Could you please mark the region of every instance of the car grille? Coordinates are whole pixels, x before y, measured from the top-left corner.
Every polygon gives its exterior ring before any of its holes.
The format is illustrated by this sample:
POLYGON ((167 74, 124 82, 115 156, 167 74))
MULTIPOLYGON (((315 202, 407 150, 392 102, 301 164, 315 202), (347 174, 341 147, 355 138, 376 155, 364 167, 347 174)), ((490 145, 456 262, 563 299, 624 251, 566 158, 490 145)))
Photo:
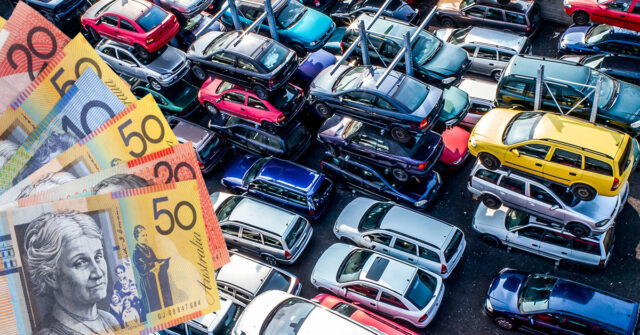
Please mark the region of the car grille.
POLYGON ((177 66, 172 69, 172 72, 176 72, 177 71, 184 65, 184 61, 183 61, 181 62, 177 65, 177 66))

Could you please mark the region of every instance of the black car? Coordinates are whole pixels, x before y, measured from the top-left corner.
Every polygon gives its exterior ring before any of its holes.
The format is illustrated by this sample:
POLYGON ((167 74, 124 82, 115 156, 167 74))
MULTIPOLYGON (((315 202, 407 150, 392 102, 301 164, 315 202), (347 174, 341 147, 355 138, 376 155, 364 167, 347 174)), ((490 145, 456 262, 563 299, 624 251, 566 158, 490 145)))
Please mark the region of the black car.
MULTIPOLYGON (((375 14, 385 2, 385 0, 339 0, 330 10, 330 14, 331 18, 345 24, 349 25, 361 14, 366 12, 375 14)), ((418 15, 418 10, 414 9, 405 2, 401 0, 392 0, 382 13, 385 16, 408 22, 414 22, 418 15)))
POLYGON ((250 88, 262 99, 267 99, 271 93, 283 86, 298 68, 297 56, 294 51, 275 41, 254 33, 246 33, 235 31, 223 33, 214 31, 203 35, 190 46, 187 53, 187 58, 191 60, 193 73, 199 80, 205 80, 210 75, 222 78, 230 82, 250 88))
POLYGON ((332 156, 349 155, 353 158, 384 168, 391 168, 393 177, 399 181, 406 182, 410 175, 423 176, 427 175, 440 158, 444 147, 442 136, 434 132, 428 132, 420 136, 415 136, 405 143, 401 143, 392 139, 387 135, 381 135, 380 130, 360 122, 338 116, 334 116, 324 122, 318 132, 318 140, 326 146, 332 156))
POLYGON ((211 31, 226 31, 225 26, 219 21, 213 21, 213 15, 206 12, 203 12, 189 19, 184 23, 175 38, 170 41, 170 45, 171 45, 182 50, 187 50, 194 41, 201 36, 211 31))
POLYGON ((228 150, 228 146, 220 137, 210 130, 198 125, 180 118, 171 116, 167 118, 167 122, 172 129, 176 137, 180 143, 184 143, 190 141, 192 142, 197 156, 200 168, 203 174, 210 172, 222 159, 228 150))
MULTIPOLYGON (((48 20, 57 25, 70 20, 81 15, 89 6, 89 2, 85 0, 23 0, 29 5, 41 14, 48 20)), ((17 5, 18 0, 11 0, 13 6, 17 5)))
POLYGON ((311 136, 306 128, 300 123, 296 121, 291 121, 285 126, 276 128, 273 132, 258 127, 254 124, 237 117, 221 113, 210 115, 209 128, 218 133, 224 138, 233 146, 247 152, 263 156, 274 156, 285 159, 294 160, 298 158, 307 148, 311 141, 311 136))
POLYGON ((584 65, 595 69, 601 72, 621 80, 623 80, 633 84, 640 85, 640 57, 614 54, 598 54, 594 55, 583 56, 577 55, 569 55, 561 57, 561 59, 577 62, 584 65))

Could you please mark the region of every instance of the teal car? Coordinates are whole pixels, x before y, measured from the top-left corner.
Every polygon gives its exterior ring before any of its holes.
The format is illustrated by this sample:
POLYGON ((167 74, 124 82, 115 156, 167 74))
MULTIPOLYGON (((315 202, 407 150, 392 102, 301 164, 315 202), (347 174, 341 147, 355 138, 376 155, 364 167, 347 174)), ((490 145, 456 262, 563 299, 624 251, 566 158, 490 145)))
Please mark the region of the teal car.
MULTIPOLYGON (((333 33, 335 29, 335 23, 328 16, 310 8, 306 7, 297 0, 272 0, 272 4, 276 21, 278 38, 284 44, 290 47, 299 55, 304 55, 307 51, 312 52, 321 48, 333 33)), ((264 11, 264 0, 238 0, 236 3, 241 24, 246 28, 258 18, 264 11)), ((221 19, 226 26, 233 26, 233 23, 230 10, 228 8, 223 14, 221 19)), ((266 18, 256 30, 260 33, 270 32, 266 18)))
POLYGON ((144 83, 140 82, 135 83, 131 88, 133 95, 140 99, 150 93, 165 116, 178 116, 182 118, 188 118, 199 109, 198 94, 199 88, 183 80, 179 83, 163 89, 159 91, 155 90, 144 83))
MULTIPOLYGON (((448 87, 457 84, 463 75, 471 65, 468 55, 462 48, 442 41, 429 32, 423 30, 412 46, 412 50, 414 69, 414 77, 431 84, 442 87, 448 87)), ((386 66, 397 56, 404 44, 404 36, 407 32, 414 33, 417 27, 405 22, 385 17, 379 17, 369 30, 368 38, 370 39, 369 54, 371 61, 374 65, 386 66)), ((340 55, 349 48, 359 35, 358 25, 361 20, 368 26, 372 20, 373 14, 363 13, 346 28, 338 28, 324 48, 329 52, 340 55)), ((403 57, 394 70, 405 72, 404 59, 403 57)), ((351 57, 360 58, 360 48, 357 47, 351 57)))

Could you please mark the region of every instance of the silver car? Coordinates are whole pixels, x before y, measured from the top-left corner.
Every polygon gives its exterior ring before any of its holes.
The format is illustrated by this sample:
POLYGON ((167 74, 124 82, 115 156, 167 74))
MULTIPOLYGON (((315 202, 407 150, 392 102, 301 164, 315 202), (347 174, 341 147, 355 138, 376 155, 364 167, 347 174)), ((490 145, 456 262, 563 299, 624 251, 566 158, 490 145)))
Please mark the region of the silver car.
POLYGON ((496 82, 477 78, 463 77, 458 87, 469 95, 470 108, 468 113, 461 122, 460 126, 469 128, 473 128, 482 116, 495 107, 495 100, 497 88, 498 86, 496 82))
POLYGON ((299 294, 302 287, 297 277, 290 273, 252 259, 246 256, 236 253, 230 252, 230 262, 225 265, 216 271, 216 281, 218 290, 234 298, 234 300, 244 306, 261 293, 270 290, 278 290, 295 295, 299 294))
POLYGON ((256 255, 262 258, 273 267, 279 263, 288 264, 293 264, 303 252, 311 238, 313 230, 308 220, 301 216, 292 212, 252 198, 220 192, 210 195, 226 243, 231 248, 237 248, 245 252, 256 255))
POLYGON ((444 294, 444 286, 443 279, 438 275, 432 272, 424 270, 416 266, 390 257, 378 252, 340 243, 336 243, 329 247, 320 257, 316 263, 311 275, 311 282, 317 289, 329 291, 333 294, 358 303, 365 307, 381 314, 388 315, 392 320, 401 324, 411 324, 416 327, 423 328, 427 326, 435 316, 440 305, 444 294))
POLYGON ((415 265, 432 272, 439 273, 444 279, 449 276, 463 255, 466 244, 464 236, 461 230, 449 224, 427 215, 406 208, 390 202, 382 202, 363 197, 359 197, 350 202, 341 212, 334 225, 334 234, 342 241, 350 241, 361 247, 375 250, 415 265))
POLYGON ((188 19, 193 17, 200 13, 205 9, 209 7, 214 0, 154 0, 154 2, 182 19, 188 19))
POLYGON ((469 54, 472 64, 468 71, 485 75, 490 76, 495 80, 499 81, 502 71, 507 65, 510 59, 517 54, 531 54, 531 42, 527 37, 516 34, 494 29, 470 26, 470 27, 454 29, 449 28, 436 30, 435 35, 444 41, 462 47, 469 54))
POLYGON ((152 335, 184 335, 188 334, 193 335, 212 335, 229 334, 240 316, 244 310, 244 305, 239 304, 223 293, 219 294, 220 302, 220 309, 215 312, 211 313, 205 315, 154 333, 152 335))
POLYGON ((503 204, 558 223, 566 230, 577 236, 583 236, 591 234, 600 234, 610 229, 614 224, 614 219, 621 210, 626 202, 629 188, 628 183, 624 185, 622 190, 617 196, 609 197, 598 195, 591 201, 579 201, 567 188, 549 183, 543 183, 537 180, 500 169, 491 171, 483 167, 480 163, 476 163, 471 173, 468 186, 469 191, 480 198, 484 205, 493 209, 498 209, 503 204))
POLYGON ((303 298, 291 295, 281 291, 273 290, 262 293, 256 297, 247 307, 236 323, 231 333, 233 335, 293 334, 304 335, 330 334, 335 335, 383 335, 385 334, 372 327, 364 325, 317 303, 303 298))
POLYGON ((141 57, 135 52, 133 47, 106 39, 102 39, 96 47, 96 50, 103 60, 116 72, 149 83, 153 89, 158 91, 165 87, 171 86, 177 82, 189 72, 191 62, 186 59, 186 54, 180 50, 168 45, 150 54, 146 57, 141 57))
POLYGON ((494 246, 506 245, 548 258, 555 260, 557 265, 575 271, 582 267, 601 268, 606 267, 611 258, 612 251, 615 238, 613 228, 596 237, 579 237, 563 231, 559 225, 547 220, 537 217, 503 206, 498 209, 491 209, 480 203, 473 219, 472 228, 479 233, 482 239, 488 244, 494 246))

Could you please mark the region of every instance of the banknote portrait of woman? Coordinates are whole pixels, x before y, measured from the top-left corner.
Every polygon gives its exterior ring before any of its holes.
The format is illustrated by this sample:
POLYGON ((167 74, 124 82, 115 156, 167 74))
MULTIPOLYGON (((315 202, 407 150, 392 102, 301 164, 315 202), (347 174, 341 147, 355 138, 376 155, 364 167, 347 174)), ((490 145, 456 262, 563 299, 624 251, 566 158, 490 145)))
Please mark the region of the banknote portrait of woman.
POLYGON ((98 307, 108 297, 108 266, 105 258, 102 232, 95 220, 89 215, 72 211, 59 213, 44 213, 30 222, 25 231, 23 241, 23 256, 32 294, 36 296, 49 296, 53 302, 49 313, 44 316, 37 328, 37 335, 113 334, 119 323, 114 316, 98 307))

